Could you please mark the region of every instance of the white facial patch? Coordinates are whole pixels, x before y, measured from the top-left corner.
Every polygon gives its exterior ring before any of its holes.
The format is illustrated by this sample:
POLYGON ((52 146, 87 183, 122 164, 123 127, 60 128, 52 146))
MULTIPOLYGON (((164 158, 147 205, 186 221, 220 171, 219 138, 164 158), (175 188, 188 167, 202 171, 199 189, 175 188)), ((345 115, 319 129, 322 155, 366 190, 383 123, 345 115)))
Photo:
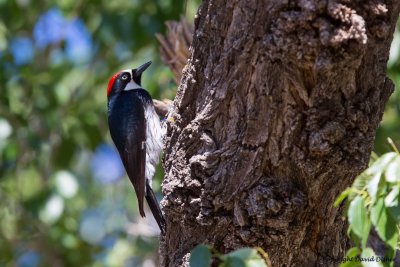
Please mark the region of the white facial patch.
POLYGON ((129 83, 125 86, 124 90, 127 91, 137 89, 141 89, 142 87, 135 82, 132 77, 133 77, 133 74, 131 69, 126 69, 128 70, 124 70, 121 72, 129 72, 131 75, 131 79, 129 83))

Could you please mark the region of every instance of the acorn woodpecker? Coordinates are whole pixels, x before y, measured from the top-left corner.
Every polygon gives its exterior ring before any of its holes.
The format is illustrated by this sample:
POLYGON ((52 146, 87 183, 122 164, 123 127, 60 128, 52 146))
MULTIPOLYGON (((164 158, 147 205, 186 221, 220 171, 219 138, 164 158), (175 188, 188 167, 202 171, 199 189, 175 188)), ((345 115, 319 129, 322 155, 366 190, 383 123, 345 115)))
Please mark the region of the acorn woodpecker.
POLYGON ((143 206, 145 197, 151 211, 159 226, 163 235, 165 232, 166 223, 154 193, 151 187, 153 176, 155 172, 155 168, 159 161, 159 158, 162 147, 162 132, 159 118, 155 111, 152 99, 149 93, 141 87, 141 74, 150 66, 151 62, 148 62, 135 69, 131 69, 123 70, 115 74, 109 81, 107 90, 108 104, 108 119, 109 127, 112 139, 118 150, 126 171, 137 195, 140 215, 145 218, 143 206))

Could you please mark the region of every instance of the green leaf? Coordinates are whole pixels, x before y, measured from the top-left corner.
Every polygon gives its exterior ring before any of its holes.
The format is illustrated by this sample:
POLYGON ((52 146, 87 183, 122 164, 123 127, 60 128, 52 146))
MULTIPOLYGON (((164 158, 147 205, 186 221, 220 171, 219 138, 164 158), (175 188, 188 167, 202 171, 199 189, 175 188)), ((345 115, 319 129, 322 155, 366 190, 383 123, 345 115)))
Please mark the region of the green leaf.
POLYGON ((268 267, 268 265, 266 264, 264 260, 260 259, 256 260, 250 260, 246 262, 246 267, 268 267))
POLYGON ((209 267, 211 263, 211 253, 209 247, 201 244, 198 244, 193 250, 190 257, 190 267, 209 267))
POLYGON ((342 263, 338 266, 341 267, 360 267, 362 266, 361 263, 355 258, 361 254, 361 250, 360 249, 356 247, 352 247, 347 251, 346 255, 347 256, 342 259, 342 263))
POLYGON ((257 251, 256 249, 248 248, 244 248, 232 252, 228 254, 220 256, 220 258, 224 263, 225 264, 221 266, 228 267, 237 267, 241 266, 250 267, 267 267, 267 265, 260 255, 257 251))
POLYGON ((354 259, 343 259, 341 265, 340 263, 339 267, 362 267, 361 263, 357 261, 354 259))
POLYGON ((355 260, 355 257, 359 255, 360 255, 361 252, 359 248, 357 247, 351 247, 347 252, 345 257, 343 258, 341 263, 339 267, 361 267, 361 264, 355 260))
POLYGON ((394 207, 388 207, 387 209, 389 213, 389 214, 396 223, 399 224, 400 222, 400 206, 396 206, 394 207))
POLYGON ((247 266, 244 260, 240 258, 234 257, 227 257, 225 261, 223 266, 226 267, 247 267, 247 266))
POLYGON ((368 182, 367 187, 368 194, 370 195, 372 202, 372 204, 375 203, 376 199, 377 196, 383 187, 384 181, 382 178, 382 172, 379 172, 375 173, 371 180, 368 182))
POLYGON ((349 260, 343 259, 345 260, 341 260, 344 261, 338 266, 341 267, 362 267, 362 265, 358 262, 354 260, 348 259, 349 260))
POLYGON ((396 248, 398 237, 396 221, 389 214, 384 204, 384 199, 380 198, 372 208, 371 211, 371 220, 373 225, 374 225, 377 232, 381 239, 395 251, 396 248))
POLYGON ((371 222, 369 218, 368 219, 364 228, 364 231, 361 242, 362 248, 365 248, 367 243, 371 228, 372 223, 371 222))
POLYGON ((361 239, 363 244, 365 244, 368 238, 369 233, 371 224, 368 218, 364 199, 360 196, 356 196, 351 202, 349 206, 348 213, 348 218, 352 232, 356 235, 361 239))
POLYGON ((244 260, 250 259, 252 258, 259 257, 258 253, 255 249, 249 248, 244 248, 237 250, 229 253, 229 254, 225 255, 228 257, 235 257, 240 258, 244 260))
MULTIPOLYGON (((360 191, 365 189, 367 185, 370 181, 373 178, 370 178, 374 175, 370 174, 366 174, 366 171, 362 173, 357 177, 352 186, 352 189, 355 189, 360 190, 360 191)), ((353 191, 350 196, 350 199, 353 199, 357 194, 356 195, 353 191)))
POLYGON ((400 189, 399 186, 394 186, 387 196, 385 198, 385 206, 388 207, 398 206, 399 204, 399 193, 400 189))
POLYGON ((347 257, 351 258, 352 257, 357 257, 355 256, 360 255, 361 251, 358 247, 353 247, 351 248, 347 251, 346 256, 347 257))
POLYGON ((365 172, 368 175, 372 175, 376 174, 381 173, 386 169, 388 164, 395 158, 397 157, 397 153, 393 152, 390 152, 383 155, 368 168, 365 172))
POLYGON ((390 163, 387 167, 385 173, 385 177, 387 182, 395 183, 400 182, 400 157, 397 157, 396 159, 391 162, 390 163))
POLYGON ((376 258, 375 252, 370 248, 369 247, 362 250, 361 257, 363 259, 362 264, 363 267, 383 267, 382 263, 377 261, 376 258))
POLYGON ((398 225, 400 222, 400 190, 399 186, 395 185, 385 199, 385 205, 389 213, 389 214, 396 222, 398 225))
POLYGON ((333 207, 338 207, 344 199, 348 197, 351 191, 351 190, 352 189, 348 188, 340 194, 335 201, 333 205, 335 206, 333 207))
POLYGON ((376 161, 371 167, 367 169, 364 173, 372 176, 367 184, 367 190, 371 198, 372 205, 375 203, 376 199, 380 194, 383 190, 385 185, 385 180, 381 178, 383 173, 387 172, 387 168, 392 164, 394 159, 398 157, 396 153, 392 152, 390 153, 385 154, 376 161))

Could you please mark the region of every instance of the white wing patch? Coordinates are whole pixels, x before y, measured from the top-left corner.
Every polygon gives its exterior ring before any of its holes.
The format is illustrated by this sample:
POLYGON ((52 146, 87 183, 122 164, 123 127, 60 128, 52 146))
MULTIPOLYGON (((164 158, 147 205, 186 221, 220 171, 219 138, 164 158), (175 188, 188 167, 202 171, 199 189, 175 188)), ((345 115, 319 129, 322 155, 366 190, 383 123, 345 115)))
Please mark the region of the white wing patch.
POLYGON ((162 135, 161 124, 158 116, 156 113, 153 105, 148 105, 145 111, 145 116, 147 124, 146 135, 146 169, 145 167, 146 173, 146 178, 149 182, 151 187, 151 182, 154 175, 156 166, 159 162, 160 153, 162 149, 162 135))

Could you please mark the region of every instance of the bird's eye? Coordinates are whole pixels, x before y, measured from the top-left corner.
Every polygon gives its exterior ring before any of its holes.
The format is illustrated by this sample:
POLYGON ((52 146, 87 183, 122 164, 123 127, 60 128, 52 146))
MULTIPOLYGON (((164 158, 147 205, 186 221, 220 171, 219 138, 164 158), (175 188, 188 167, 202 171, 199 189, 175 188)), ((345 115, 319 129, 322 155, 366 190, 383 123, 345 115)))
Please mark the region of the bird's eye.
POLYGON ((121 78, 123 79, 121 80, 127 80, 129 78, 128 75, 129 74, 123 74, 121 78))

